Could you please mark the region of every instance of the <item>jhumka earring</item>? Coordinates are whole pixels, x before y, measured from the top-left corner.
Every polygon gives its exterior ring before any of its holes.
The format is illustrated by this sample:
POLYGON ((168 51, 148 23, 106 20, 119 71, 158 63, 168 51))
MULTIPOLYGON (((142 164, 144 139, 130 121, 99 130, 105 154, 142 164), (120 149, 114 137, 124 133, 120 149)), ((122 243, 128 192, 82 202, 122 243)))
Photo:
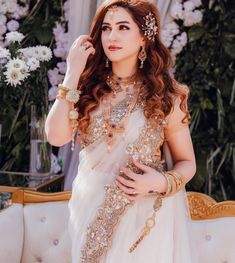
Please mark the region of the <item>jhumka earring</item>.
POLYGON ((108 68, 109 68, 109 59, 107 57, 106 60, 105 67, 108 68))
POLYGON ((140 59, 141 63, 139 67, 139 68, 143 68, 144 61, 147 59, 147 54, 144 46, 140 47, 142 48, 140 52, 139 53, 138 58, 140 59))

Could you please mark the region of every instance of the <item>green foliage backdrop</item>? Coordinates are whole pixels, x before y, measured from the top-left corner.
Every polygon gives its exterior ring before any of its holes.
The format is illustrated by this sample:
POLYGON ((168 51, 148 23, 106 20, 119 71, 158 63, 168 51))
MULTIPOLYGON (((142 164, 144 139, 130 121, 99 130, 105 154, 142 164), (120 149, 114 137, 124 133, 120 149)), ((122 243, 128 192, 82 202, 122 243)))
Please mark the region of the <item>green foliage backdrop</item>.
POLYGON ((190 99, 191 117, 191 132, 197 159, 197 173, 189 185, 188 189, 204 192, 212 196, 218 200, 229 199, 235 199, 235 92, 235 1, 229 0, 225 1, 204 1, 203 5, 205 9, 202 24, 191 28, 188 34, 189 38, 189 42, 182 52, 177 58, 176 63, 176 79, 189 85, 191 93, 190 99))

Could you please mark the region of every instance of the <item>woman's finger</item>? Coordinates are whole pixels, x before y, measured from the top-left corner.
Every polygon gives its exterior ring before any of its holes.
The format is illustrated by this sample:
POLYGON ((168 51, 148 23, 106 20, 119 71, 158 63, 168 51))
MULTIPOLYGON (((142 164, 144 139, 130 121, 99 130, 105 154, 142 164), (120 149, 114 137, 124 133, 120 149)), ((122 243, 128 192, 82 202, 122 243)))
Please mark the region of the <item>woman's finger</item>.
POLYGON ((125 186, 118 181, 116 181, 116 183, 121 190, 127 194, 137 194, 136 190, 132 188, 129 188, 125 186))
POLYGON ((139 175, 137 174, 136 174, 129 169, 124 167, 121 169, 124 174, 125 174, 134 181, 136 181, 137 180, 139 175))
POLYGON ((135 188, 136 184, 134 181, 130 180, 125 178, 120 175, 119 174, 116 178, 116 180, 117 180, 123 184, 124 185, 128 187, 130 187, 135 188))
POLYGON ((143 164, 138 161, 134 159, 133 158, 133 163, 134 163, 136 167, 140 168, 143 172, 149 172, 152 168, 143 164))

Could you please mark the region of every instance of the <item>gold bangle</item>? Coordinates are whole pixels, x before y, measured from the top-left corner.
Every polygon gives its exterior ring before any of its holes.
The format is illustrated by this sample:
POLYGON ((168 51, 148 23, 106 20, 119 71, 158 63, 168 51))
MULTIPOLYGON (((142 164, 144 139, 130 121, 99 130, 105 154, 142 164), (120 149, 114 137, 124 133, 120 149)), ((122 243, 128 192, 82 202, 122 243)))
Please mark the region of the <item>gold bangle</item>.
POLYGON ((78 120, 79 114, 76 108, 75 109, 75 105, 79 100, 81 92, 78 90, 73 90, 66 87, 61 84, 59 84, 58 87, 58 93, 56 97, 58 99, 64 99, 72 103, 72 108, 69 112, 69 116, 70 125, 72 129, 72 137, 71 150, 74 151, 75 145, 75 139, 78 127, 78 120))
POLYGON ((165 172, 165 176, 171 181, 171 191, 169 195, 170 196, 180 191, 185 185, 184 177, 179 173, 175 170, 172 170, 165 172))

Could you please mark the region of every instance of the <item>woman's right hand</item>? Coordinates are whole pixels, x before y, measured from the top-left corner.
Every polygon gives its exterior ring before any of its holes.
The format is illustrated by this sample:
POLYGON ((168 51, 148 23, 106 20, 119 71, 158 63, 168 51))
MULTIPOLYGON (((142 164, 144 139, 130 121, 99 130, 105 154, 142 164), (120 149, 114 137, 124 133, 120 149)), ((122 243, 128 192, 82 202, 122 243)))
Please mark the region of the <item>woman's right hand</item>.
POLYGON ((92 38, 88 35, 81 35, 75 40, 70 49, 66 60, 67 64, 67 69, 63 83, 63 85, 67 87, 72 89, 76 89, 79 81, 80 76, 84 70, 89 56, 95 54, 95 50, 91 42, 92 38))

